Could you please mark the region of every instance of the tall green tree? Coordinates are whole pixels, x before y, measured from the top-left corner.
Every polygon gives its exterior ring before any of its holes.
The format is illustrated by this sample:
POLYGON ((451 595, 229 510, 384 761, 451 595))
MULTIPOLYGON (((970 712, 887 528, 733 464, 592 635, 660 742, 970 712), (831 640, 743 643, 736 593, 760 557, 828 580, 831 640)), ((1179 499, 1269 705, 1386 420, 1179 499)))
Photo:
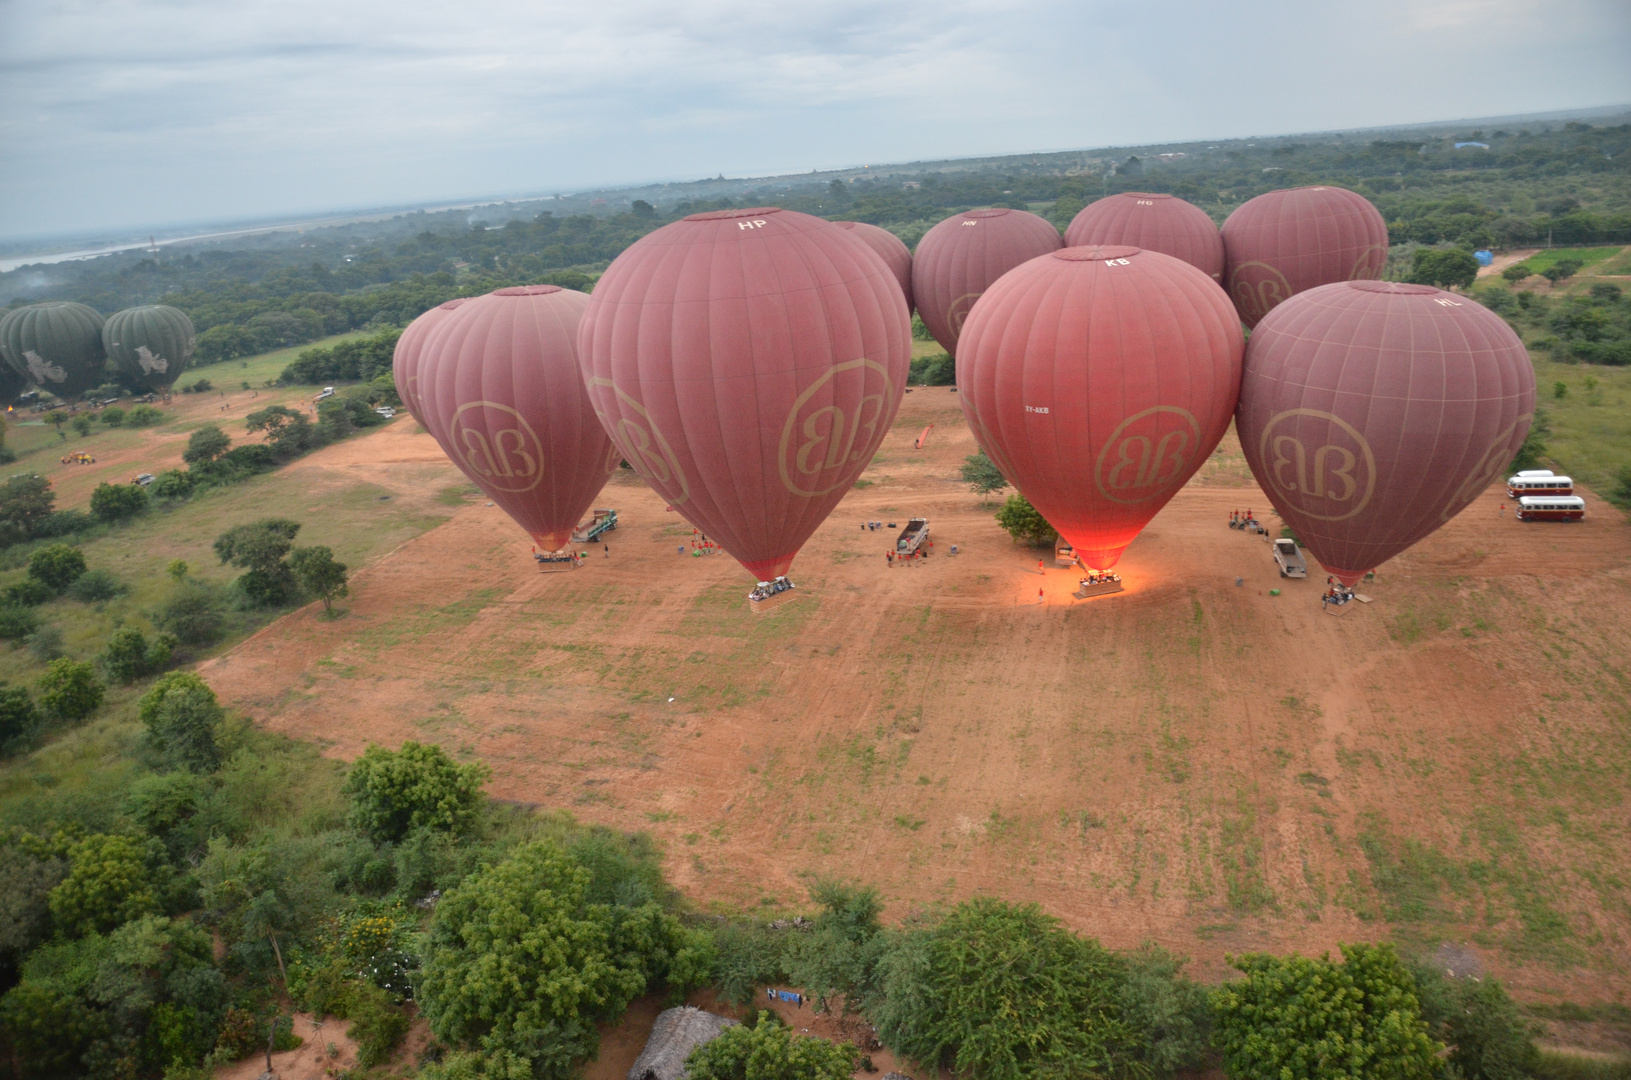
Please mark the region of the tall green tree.
POLYGON ((408 741, 396 752, 371 744, 352 767, 343 789, 351 803, 351 823, 377 841, 396 841, 415 830, 430 829, 457 832, 467 829, 474 821, 481 802, 481 790, 491 770, 481 763, 457 764, 439 746, 408 741))
POLYGON ((1010 496, 996 514, 997 523, 1017 542, 1036 547, 1045 547, 1051 545, 1057 537, 1057 532, 1040 512, 1036 510, 1022 494, 1017 492, 1010 496))
POLYGON ((231 438, 215 424, 207 424, 193 432, 183 453, 183 460, 193 466, 206 466, 215 461, 228 451, 231 445, 231 438))
POLYGON ((275 605, 288 599, 294 591, 295 579, 286 558, 301 527, 300 523, 285 518, 268 518, 235 527, 220 535, 214 543, 214 549, 223 565, 228 563, 245 570, 236 583, 250 602, 265 606, 275 605))
POLYGON ((84 719, 99 707, 105 694, 105 687, 97 678, 93 664, 64 657, 50 661, 38 682, 39 704, 48 713, 57 719, 71 721, 84 719))
POLYGON ((971 488, 975 493, 983 496, 992 494, 1008 486, 1007 480, 982 449, 967 457, 960 469, 960 476, 971 488))
POLYGON ((54 543, 36 550, 30 555, 27 571, 29 576, 59 593, 65 590, 80 576, 86 572, 86 563, 83 553, 77 548, 65 543, 54 543))
POLYGON ((290 563, 295 577, 306 591, 321 598, 325 608, 325 613, 332 614, 333 600, 348 595, 348 581, 346 565, 334 559, 332 550, 325 545, 306 548, 296 548, 291 552, 290 563))
POLYGON ((149 752, 169 767, 200 773, 213 772, 223 761, 218 731, 225 715, 213 690, 193 672, 172 672, 155 682, 139 702, 138 716, 146 728, 146 742, 149 752))

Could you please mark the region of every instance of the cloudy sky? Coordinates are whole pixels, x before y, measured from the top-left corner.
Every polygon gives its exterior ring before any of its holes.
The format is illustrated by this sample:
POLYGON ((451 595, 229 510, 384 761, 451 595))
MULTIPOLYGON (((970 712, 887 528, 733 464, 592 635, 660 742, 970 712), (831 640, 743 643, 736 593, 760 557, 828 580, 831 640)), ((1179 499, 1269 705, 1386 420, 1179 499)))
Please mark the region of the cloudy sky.
POLYGON ((1631 103, 1631 0, 1275 0, 1139 4, 1118 0, 508 0, 226 0, 0 0, 0 237, 206 221, 715 175, 757 175, 913 159, 1307 131, 1631 103))

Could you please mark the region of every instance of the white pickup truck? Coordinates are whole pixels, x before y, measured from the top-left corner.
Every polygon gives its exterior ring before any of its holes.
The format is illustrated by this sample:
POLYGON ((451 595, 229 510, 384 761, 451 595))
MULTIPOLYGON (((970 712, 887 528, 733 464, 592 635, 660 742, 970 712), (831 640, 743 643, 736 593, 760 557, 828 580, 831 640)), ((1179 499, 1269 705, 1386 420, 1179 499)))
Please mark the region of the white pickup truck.
POLYGON ((1281 578, 1304 578, 1308 576, 1307 564, 1295 540, 1287 538, 1274 540, 1274 558, 1279 568, 1281 578))

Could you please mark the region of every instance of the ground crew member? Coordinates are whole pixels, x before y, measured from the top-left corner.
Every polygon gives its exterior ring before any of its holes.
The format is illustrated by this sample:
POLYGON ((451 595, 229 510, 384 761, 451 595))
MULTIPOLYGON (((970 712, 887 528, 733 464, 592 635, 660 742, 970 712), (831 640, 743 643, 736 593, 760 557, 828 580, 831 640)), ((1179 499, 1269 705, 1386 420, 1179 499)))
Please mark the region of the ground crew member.
POLYGON ((609 558, 609 544, 603 544, 604 557, 609 558))

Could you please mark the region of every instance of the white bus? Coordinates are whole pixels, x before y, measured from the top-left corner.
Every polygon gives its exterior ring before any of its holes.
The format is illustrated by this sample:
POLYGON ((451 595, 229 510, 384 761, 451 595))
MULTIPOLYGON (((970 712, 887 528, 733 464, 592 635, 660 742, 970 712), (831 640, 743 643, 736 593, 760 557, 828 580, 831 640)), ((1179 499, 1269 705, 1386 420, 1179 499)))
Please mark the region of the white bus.
POLYGON ((1575 522, 1583 520, 1584 500, 1576 496, 1525 496, 1520 498, 1516 518, 1521 521, 1554 521, 1575 522))
POLYGON ((1548 474, 1544 476, 1524 476, 1520 474, 1512 477, 1507 481, 1508 497, 1516 499, 1526 496, 1568 496, 1573 494, 1571 477, 1548 474))

